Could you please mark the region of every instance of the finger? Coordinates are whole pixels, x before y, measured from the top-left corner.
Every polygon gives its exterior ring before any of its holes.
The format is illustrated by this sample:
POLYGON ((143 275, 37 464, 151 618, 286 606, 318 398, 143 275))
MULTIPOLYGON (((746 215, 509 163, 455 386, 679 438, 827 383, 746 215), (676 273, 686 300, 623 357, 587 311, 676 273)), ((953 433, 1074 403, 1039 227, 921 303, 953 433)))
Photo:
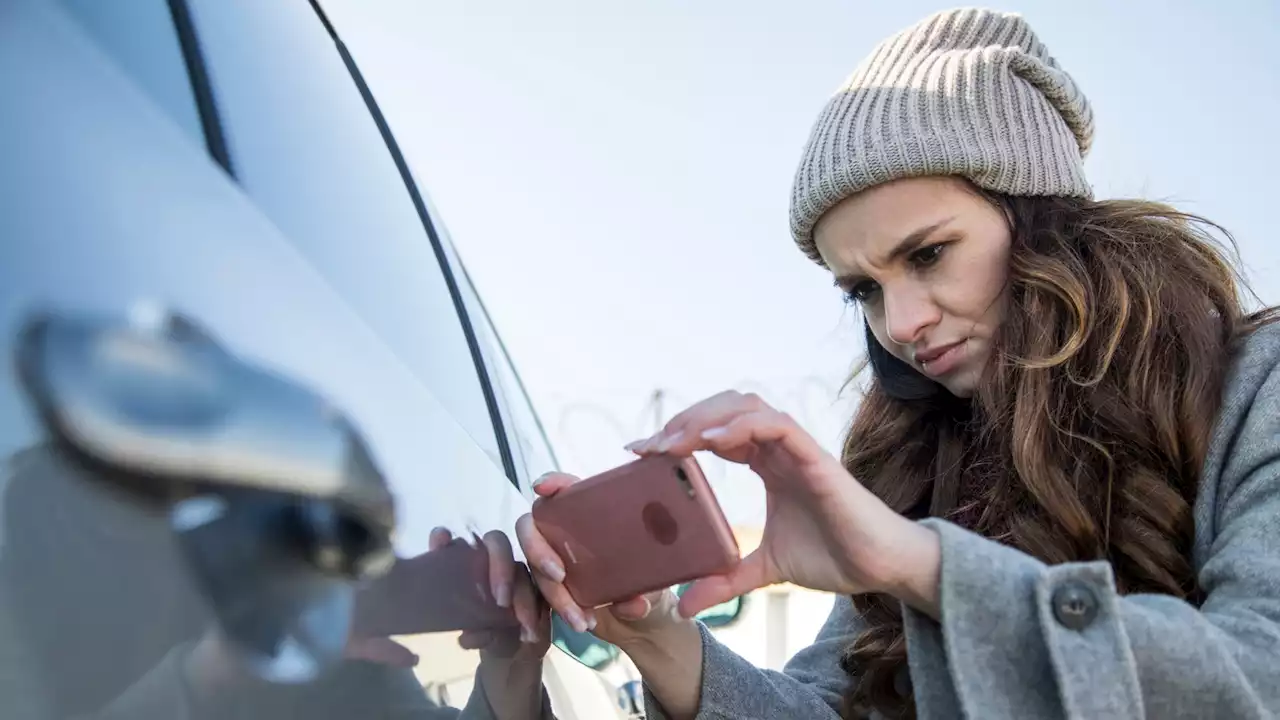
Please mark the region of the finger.
POLYGON ((617 617, 624 620, 633 621, 637 621, 642 620, 648 617, 652 610, 652 603, 646 596, 640 596, 616 603, 610 607, 610 611, 617 617))
POLYGON ((492 644, 494 640, 494 636, 492 632, 487 630, 472 630, 463 632, 459 635, 458 642, 460 647, 467 650, 480 650, 492 644))
POLYGON ((771 444, 779 444, 802 463, 823 461, 828 455, 810 434, 803 430, 789 415, 770 408, 764 410, 738 415, 725 424, 715 427, 703 428, 697 437, 689 440, 685 446, 688 452, 699 450, 708 450, 725 459, 738 463, 750 462, 759 447, 771 444))
POLYGON ((531 568, 556 583, 562 583, 565 578, 565 566, 562 560, 538 530, 531 514, 526 514, 517 520, 516 527, 517 539, 531 568))
POLYGON ((429 533, 429 539, 428 550, 433 551, 438 550, 449 544, 453 539, 452 532, 446 528, 442 527, 436 527, 429 533))
POLYGON ((545 474, 539 478, 533 483, 532 487, 535 493, 542 497, 549 497, 580 481, 576 476, 563 473, 553 472, 545 474))
POLYGON ((513 581, 515 565, 513 550, 508 537, 500 531, 494 530, 485 534, 482 541, 488 553, 488 578, 492 594, 498 606, 506 608, 511 606, 513 581))
POLYGON ((513 605, 515 614, 522 627, 521 640, 528 644, 537 643, 541 638, 541 633, 543 610, 538 594, 534 587, 532 578, 521 568, 517 574, 514 586, 513 605))
POLYGON ((723 413, 737 407, 750 400, 747 396, 734 390, 727 390, 716 394, 694 404, 672 417, 664 426, 662 434, 669 435, 706 416, 723 413))
POLYGON ((567 588, 561 583, 555 582, 535 570, 533 577, 539 591, 545 601, 577 632, 587 632, 595 628, 596 622, 594 612, 587 612, 577 603, 567 588))
POLYGON ((649 438, 627 445, 626 449, 641 455, 645 455, 663 452, 662 446, 670 438, 679 437, 690 421, 707 414, 718 412, 721 408, 733 404, 740 395, 734 391, 725 391, 698 402, 671 418, 662 429, 649 438))
POLYGON ((704 429, 725 424, 738 414, 770 408, 761 398, 753 393, 744 394, 734 391, 726 391, 699 402, 672 418, 660 432, 632 449, 642 455, 661 453, 683 454, 689 452, 688 446, 696 443, 696 438, 704 429))
POLYGON ((532 515, 526 514, 517 521, 517 538, 533 573, 533 577, 543 597, 557 613, 577 631, 584 632, 591 628, 591 620, 576 603, 564 585, 565 573, 563 562, 536 528, 532 515))
POLYGON ((768 568, 763 554, 757 551, 745 557, 729 574, 708 577, 696 581, 681 595, 678 605, 678 613, 685 618, 691 618, 705 610, 753 591, 776 583, 778 580, 768 568))
POLYGON ((552 582, 535 571, 534 575, 539 591, 554 611, 559 614, 576 632, 588 632, 596 627, 596 620, 593 612, 589 614, 579 606, 564 585, 552 582))
POLYGON ((381 637, 371 637, 369 638, 354 638, 349 641, 344 654, 347 658, 366 661, 399 668, 413 668, 419 663, 419 657, 407 648, 389 638, 381 637))

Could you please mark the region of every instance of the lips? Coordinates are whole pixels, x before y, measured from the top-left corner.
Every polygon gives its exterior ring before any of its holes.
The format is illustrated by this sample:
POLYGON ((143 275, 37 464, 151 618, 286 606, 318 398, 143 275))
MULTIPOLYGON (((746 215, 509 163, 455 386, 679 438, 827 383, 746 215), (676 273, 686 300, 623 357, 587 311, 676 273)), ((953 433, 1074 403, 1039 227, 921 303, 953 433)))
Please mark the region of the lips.
POLYGON ((962 365, 967 357, 968 349, 967 340, 930 349, 926 352, 916 354, 916 360, 921 372, 927 376, 937 379, 944 377, 962 365))
POLYGON ((914 358, 917 363, 926 364, 934 361, 941 357, 949 351, 963 345, 965 341, 961 340, 947 345, 939 346, 915 353, 914 358))

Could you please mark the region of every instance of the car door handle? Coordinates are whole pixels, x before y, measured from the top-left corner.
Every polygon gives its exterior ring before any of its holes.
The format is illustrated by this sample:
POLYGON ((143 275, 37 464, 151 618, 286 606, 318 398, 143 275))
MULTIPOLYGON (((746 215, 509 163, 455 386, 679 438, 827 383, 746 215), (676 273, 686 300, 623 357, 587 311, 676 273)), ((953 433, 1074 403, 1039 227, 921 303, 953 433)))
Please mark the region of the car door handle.
POLYGON ((394 503, 388 485, 359 432, 342 414, 312 390, 230 353, 206 329, 181 314, 160 313, 143 322, 64 313, 39 313, 23 325, 15 345, 18 377, 55 450, 87 471, 83 476, 111 486, 134 500, 166 510, 186 562, 227 637, 242 654, 248 668, 266 679, 304 681, 339 660, 350 624, 355 582, 385 573, 393 562, 394 503))

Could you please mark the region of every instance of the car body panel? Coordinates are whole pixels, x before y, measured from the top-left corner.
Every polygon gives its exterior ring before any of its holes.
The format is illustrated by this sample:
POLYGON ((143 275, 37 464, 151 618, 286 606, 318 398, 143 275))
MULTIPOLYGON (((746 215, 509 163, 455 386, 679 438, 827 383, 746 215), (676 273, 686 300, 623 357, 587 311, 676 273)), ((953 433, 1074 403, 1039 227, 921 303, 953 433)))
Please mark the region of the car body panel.
MULTIPOLYGON (((528 504, 486 450, 424 382, 425 372, 404 359, 262 209, 208 154, 206 150, 67 14, 51 3, 16 0, 0 9, 0 84, 9 105, 0 118, 0 148, 7 157, 0 225, 6 243, 0 247, 0 351, 12 357, 14 332, 34 310, 118 315, 123 320, 140 308, 170 308, 196 319, 231 350, 320 391, 359 426, 388 477, 398 505, 397 549, 405 556, 424 551, 431 528, 442 525, 460 534, 498 529, 508 533, 528 504)), ((10 677, 27 676, 20 689, 4 689, 4 717, 54 718, 94 709, 136 678, 129 662, 150 663, 168 640, 132 656, 133 640, 171 628, 174 640, 191 640, 192 618, 175 609, 176 598, 189 596, 181 567, 160 536, 140 529, 158 527, 156 519, 55 464, 42 454, 43 436, 12 380, 0 381, 0 448, 7 459, 0 544, 6 566, 5 622, 19 627, 4 668, 10 677), (34 616, 62 618, 40 625, 34 616)), ((450 307, 442 316, 459 322, 450 307)))

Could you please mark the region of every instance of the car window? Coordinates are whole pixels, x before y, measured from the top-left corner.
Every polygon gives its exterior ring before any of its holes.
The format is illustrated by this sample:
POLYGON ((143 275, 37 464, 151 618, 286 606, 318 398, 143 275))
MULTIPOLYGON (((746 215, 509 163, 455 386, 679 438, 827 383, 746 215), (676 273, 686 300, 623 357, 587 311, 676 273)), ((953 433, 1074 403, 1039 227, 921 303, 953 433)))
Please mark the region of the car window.
POLYGON ((503 455, 467 328, 461 322, 453 293, 417 208, 378 124, 325 27, 307 3, 228 3, 218 0, 190 2, 237 179, 262 210, 273 219, 306 258, 435 395, 494 462, 502 464, 503 455))
POLYGON ((477 315, 476 327, 492 354, 490 374, 503 399, 506 409, 505 418, 509 425, 508 439, 519 459, 517 480, 521 491, 531 495, 531 484, 541 475, 559 469, 557 461, 544 433, 543 427, 527 395, 519 376, 506 353, 505 348, 482 308, 477 315))
MULTIPOLYGON (((516 471, 513 480, 526 496, 532 499, 532 482, 543 474, 560 469, 539 417, 497 331, 493 325, 486 308, 458 255, 443 224, 436 221, 449 263, 453 267, 468 314, 480 342, 488 374, 496 392, 508 442, 511 447, 516 471)), ((440 218, 439 213, 430 205, 433 217, 440 218)))
MULTIPOLYGON (((450 265, 454 267, 468 312, 481 340, 489 375, 497 391, 501 413, 515 461, 515 475, 512 479, 526 496, 533 500, 532 482, 545 473, 560 469, 539 418, 475 288, 443 226, 439 226, 450 265)), ((552 637, 555 646, 589 668, 600 670, 612 664, 621 654, 617 647, 589 633, 576 631, 558 616, 553 616, 552 637)), ((432 215, 439 218, 439 213, 431 206, 432 215)))
POLYGON ((100 0, 58 0, 65 9, 134 82, 167 112, 193 140, 203 145, 205 140, 200 117, 169 2, 165 0, 118 0, 111 2, 100 0))

